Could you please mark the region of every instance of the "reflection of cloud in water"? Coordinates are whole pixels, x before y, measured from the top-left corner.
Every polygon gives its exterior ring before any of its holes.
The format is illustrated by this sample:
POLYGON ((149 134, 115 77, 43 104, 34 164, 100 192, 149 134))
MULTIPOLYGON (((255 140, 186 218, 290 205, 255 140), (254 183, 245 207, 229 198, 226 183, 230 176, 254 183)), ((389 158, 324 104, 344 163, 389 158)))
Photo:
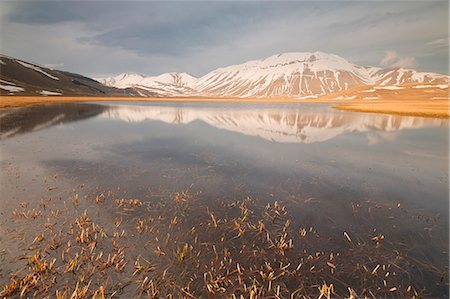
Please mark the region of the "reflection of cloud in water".
POLYGON ((370 145, 378 144, 380 142, 384 140, 391 141, 397 140, 396 139, 399 133, 396 131, 386 132, 380 131, 376 131, 378 132, 368 132, 366 136, 370 145))
POLYGON ((390 140, 395 139, 395 134, 383 134, 379 132, 394 132, 400 130, 436 126, 448 126, 448 120, 390 115, 380 115, 357 113, 335 113, 327 111, 300 110, 292 108, 263 109, 241 108, 212 108, 190 107, 150 106, 114 105, 100 115, 104 117, 131 122, 140 122, 148 120, 154 120, 172 124, 187 124, 196 120, 200 120, 214 127, 253 136, 258 136, 267 140, 278 142, 309 143, 322 142, 343 134, 351 132, 367 132, 376 131, 375 135, 367 135, 370 145, 378 142, 380 138, 390 140))

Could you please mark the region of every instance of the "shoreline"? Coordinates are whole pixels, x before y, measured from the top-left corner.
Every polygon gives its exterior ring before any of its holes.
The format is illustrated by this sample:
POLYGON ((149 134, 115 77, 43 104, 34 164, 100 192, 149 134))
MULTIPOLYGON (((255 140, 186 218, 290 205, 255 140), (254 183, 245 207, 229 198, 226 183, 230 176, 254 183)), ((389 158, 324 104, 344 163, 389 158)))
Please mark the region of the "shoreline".
POLYGON ((137 102, 201 102, 234 103, 322 103, 337 104, 330 107, 340 110, 367 113, 373 113, 410 116, 437 118, 450 118, 449 99, 429 100, 388 100, 384 99, 374 100, 338 100, 328 98, 308 99, 272 98, 231 98, 191 97, 160 97, 156 98, 144 97, 105 97, 83 96, 0 96, 0 109, 4 109, 24 107, 40 104, 55 103, 89 102, 94 101, 121 101, 126 102, 130 101, 137 102))
POLYGON ((434 118, 449 119, 450 115, 449 105, 450 101, 446 98, 441 100, 375 100, 363 102, 357 102, 341 104, 333 106, 334 109, 356 112, 369 113, 373 113, 395 115, 409 116, 434 118))

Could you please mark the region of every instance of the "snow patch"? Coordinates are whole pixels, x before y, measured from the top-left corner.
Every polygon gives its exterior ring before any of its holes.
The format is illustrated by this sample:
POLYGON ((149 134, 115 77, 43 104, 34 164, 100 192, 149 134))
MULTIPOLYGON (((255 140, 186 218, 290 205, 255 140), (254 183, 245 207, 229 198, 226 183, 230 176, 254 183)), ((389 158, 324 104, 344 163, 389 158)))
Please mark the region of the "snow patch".
POLYGON ((1 80, 0 78, 0 83, 4 83, 10 85, 14 85, 15 87, 16 84, 5 80, 1 80))
POLYGON ((6 63, 4 61, 0 60, 0 64, 1 64, 5 65, 6 63))
POLYGON ((311 96, 313 95, 309 96, 299 97, 299 99, 317 99, 317 96, 311 96))
POLYGON ((375 89, 369 89, 371 90, 365 90, 359 92, 361 93, 370 93, 375 92, 375 89))
POLYGON ((50 78, 55 80, 59 80, 59 78, 52 75, 46 72, 40 68, 34 65, 18 60, 15 61, 25 67, 32 69, 45 75, 50 78))
POLYGON ((0 88, 11 92, 20 92, 24 91, 24 88, 19 87, 15 86, 5 85, 0 85, 0 88))
POLYGON ((40 93, 41 95, 46 96, 61 95, 62 95, 62 93, 50 91, 42 90, 40 93))
POLYGON ((439 84, 435 85, 417 85, 412 88, 416 88, 421 89, 426 88, 438 88, 443 89, 448 88, 448 84, 439 84))
POLYGON ((374 89, 378 89, 391 90, 400 90, 405 88, 406 87, 394 86, 376 86, 378 87, 374 87, 374 89))
POLYGON ((427 88, 431 88, 434 86, 432 85, 417 85, 412 88, 415 88, 420 89, 427 88))
POLYGON ((356 96, 338 96, 340 97, 336 97, 335 100, 351 100, 356 98, 356 96))
POLYGON ((362 99, 367 100, 372 100, 379 99, 379 97, 365 97, 362 99))

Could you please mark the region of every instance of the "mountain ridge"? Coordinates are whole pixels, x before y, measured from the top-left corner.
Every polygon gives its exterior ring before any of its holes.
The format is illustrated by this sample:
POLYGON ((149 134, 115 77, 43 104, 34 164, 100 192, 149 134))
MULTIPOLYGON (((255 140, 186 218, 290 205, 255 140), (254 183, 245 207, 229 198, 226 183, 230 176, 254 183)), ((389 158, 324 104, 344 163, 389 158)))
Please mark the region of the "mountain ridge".
POLYGON ((337 55, 317 51, 315 52, 290 52, 276 54, 263 59, 249 61, 239 64, 218 68, 198 78, 191 76, 189 82, 181 88, 175 84, 168 82, 164 85, 158 84, 156 78, 173 74, 181 75, 186 73, 169 73, 141 78, 137 81, 120 82, 119 84, 110 84, 107 77, 97 79, 109 86, 145 89, 159 93, 164 96, 210 96, 221 97, 225 96, 238 97, 275 97, 316 98, 328 94, 345 90, 359 85, 377 85, 384 86, 408 83, 424 83, 448 81, 448 76, 427 72, 420 72, 412 69, 396 68, 383 68, 371 66, 359 66, 337 55))

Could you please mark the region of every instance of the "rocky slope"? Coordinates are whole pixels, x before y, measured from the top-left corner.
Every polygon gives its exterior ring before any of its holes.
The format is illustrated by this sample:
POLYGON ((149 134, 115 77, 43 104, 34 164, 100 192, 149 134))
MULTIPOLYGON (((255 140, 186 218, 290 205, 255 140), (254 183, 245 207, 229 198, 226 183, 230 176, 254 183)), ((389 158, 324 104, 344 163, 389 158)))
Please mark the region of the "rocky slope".
POLYGON ((2 55, 0 57, 0 95, 19 95, 56 96, 60 95, 69 96, 75 96, 79 95, 90 96, 139 96, 138 92, 129 88, 118 88, 103 85, 95 80, 78 74, 51 69, 28 62, 10 57, 2 55))

